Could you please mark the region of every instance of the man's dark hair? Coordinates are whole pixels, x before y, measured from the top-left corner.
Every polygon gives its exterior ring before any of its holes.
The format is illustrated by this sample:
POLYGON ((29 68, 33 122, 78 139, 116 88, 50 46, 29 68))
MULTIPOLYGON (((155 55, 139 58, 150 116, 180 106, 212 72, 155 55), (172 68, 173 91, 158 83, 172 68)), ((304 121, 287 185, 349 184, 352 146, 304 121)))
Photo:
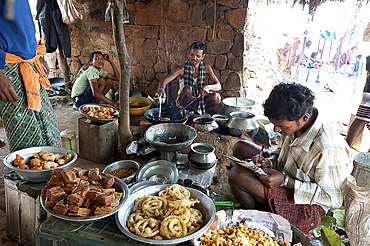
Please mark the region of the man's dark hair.
POLYGON ((306 42, 306 47, 310 47, 312 44, 312 40, 311 42, 310 40, 306 42))
POLYGON ((264 109, 264 115, 271 120, 280 120, 297 121, 307 113, 312 113, 313 106, 313 102, 315 98, 314 93, 308 88, 300 84, 294 83, 287 84, 285 83, 280 83, 274 87, 270 94, 268 98, 263 105, 264 109))
POLYGON ((318 52, 312 52, 311 57, 311 58, 315 58, 318 54, 318 52))
POLYGON ((102 52, 98 51, 93 51, 95 52, 90 53, 89 62, 92 62, 94 58, 95 54, 101 54, 102 56, 102 52))
POLYGON ((202 50, 202 54, 204 55, 206 51, 206 47, 205 44, 201 43, 203 42, 197 41, 193 43, 192 43, 190 47, 190 49, 198 49, 202 50))

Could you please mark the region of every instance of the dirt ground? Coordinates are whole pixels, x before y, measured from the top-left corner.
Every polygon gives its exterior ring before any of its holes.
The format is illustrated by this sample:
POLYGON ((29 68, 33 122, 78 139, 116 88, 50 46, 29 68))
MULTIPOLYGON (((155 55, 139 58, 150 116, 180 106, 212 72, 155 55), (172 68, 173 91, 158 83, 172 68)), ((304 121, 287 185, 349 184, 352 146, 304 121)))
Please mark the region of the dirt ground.
MULTIPOLYGON (((194 142, 203 142, 211 144, 215 147, 215 153, 218 159, 218 161, 212 184, 209 188, 210 190, 215 192, 220 195, 221 200, 230 200, 235 201, 230 191, 227 180, 228 170, 230 163, 223 155, 232 155, 232 147, 240 138, 212 133, 198 133, 198 135, 194 142)), ((79 112, 72 109, 72 103, 69 97, 55 96, 50 98, 52 100, 54 111, 56 115, 60 130, 70 129, 77 133, 77 146, 78 144, 78 120, 81 116, 79 112)), ((0 245, 9 246, 19 245, 17 242, 7 237, 6 232, 5 194, 4 193, 4 180, 0 178, 0 245)), ((106 165, 92 162, 79 157, 76 162, 71 166, 76 166, 84 168, 98 167, 102 170, 106 165)), ((0 148, 0 156, 6 156, 9 152, 8 143, 4 147, 0 148)), ((3 163, 0 167, 0 174, 1 176, 10 171, 3 163)), ((7 142, 5 131, 3 125, 0 128, 0 138, 3 138, 7 142)), ((131 121, 133 125, 139 122, 144 118, 132 118, 131 121)), ((137 160, 141 163, 145 163, 147 160, 141 159, 143 160, 137 160)), ((243 135, 242 138, 247 139, 250 137, 243 135)), ((138 158, 132 156, 129 158, 138 158)))

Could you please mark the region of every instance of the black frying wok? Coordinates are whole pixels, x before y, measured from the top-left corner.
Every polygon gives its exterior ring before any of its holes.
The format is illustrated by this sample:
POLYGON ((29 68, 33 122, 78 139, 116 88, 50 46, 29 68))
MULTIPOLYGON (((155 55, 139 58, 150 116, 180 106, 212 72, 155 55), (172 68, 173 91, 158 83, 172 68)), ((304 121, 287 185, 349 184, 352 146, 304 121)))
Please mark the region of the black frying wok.
POLYGON ((184 123, 189 118, 190 114, 189 110, 183 109, 183 110, 176 108, 167 107, 163 107, 162 109, 161 118, 159 118, 159 108, 154 108, 147 110, 144 114, 144 115, 149 122, 154 125, 156 124, 163 123, 184 123))

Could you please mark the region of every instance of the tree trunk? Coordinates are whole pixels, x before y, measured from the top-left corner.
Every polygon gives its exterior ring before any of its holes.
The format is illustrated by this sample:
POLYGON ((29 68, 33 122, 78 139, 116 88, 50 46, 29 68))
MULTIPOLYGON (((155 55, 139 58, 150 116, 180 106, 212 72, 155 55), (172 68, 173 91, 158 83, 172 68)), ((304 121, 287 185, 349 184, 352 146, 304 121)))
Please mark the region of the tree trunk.
POLYGON ((125 41, 124 28, 123 29, 124 18, 123 14, 124 6, 124 0, 113 0, 113 17, 112 24, 114 36, 114 40, 116 47, 119 59, 121 71, 121 78, 119 86, 119 102, 120 112, 119 125, 118 129, 120 138, 121 148, 121 158, 126 159, 127 157, 126 150, 126 146, 131 142, 132 138, 132 134, 130 128, 129 100, 130 81, 131 69, 131 64, 132 60, 128 54, 125 41))

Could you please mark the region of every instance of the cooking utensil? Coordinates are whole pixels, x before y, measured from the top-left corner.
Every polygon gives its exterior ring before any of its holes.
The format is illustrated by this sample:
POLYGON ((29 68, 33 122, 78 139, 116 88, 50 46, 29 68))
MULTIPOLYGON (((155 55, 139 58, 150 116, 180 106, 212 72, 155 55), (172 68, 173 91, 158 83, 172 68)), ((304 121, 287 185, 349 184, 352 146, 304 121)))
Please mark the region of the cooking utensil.
POLYGON ((212 117, 206 116, 201 116, 193 119, 194 124, 194 128, 202 132, 217 132, 219 128, 218 124, 215 121, 212 117))
POLYGON ((231 201, 215 201, 214 203, 217 207, 217 205, 222 206, 232 206, 235 204, 231 201))
POLYGON ((13 170, 14 170, 17 175, 22 179, 31 182, 44 182, 48 180, 51 176, 52 170, 59 168, 68 169, 70 165, 74 163, 77 159, 77 154, 73 151, 62 147, 50 146, 41 146, 37 147, 32 147, 15 151, 7 155, 3 160, 4 165, 13 170), (29 163, 33 156, 41 152, 42 151, 47 151, 54 154, 59 154, 64 155, 71 154, 72 158, 70 162, 55 168, 38 170, 32 170, 22 169, 16 168, 13 164, 17 154, 21 156, 21 157, 25 159, 26 163, 29 163))
POLYGON ((255 121, 254 118, 255 115, 251 113, 247 112, 237 111, 239 112, 234 112, 230 113, 230 117, 226 124, 226 126, 230 135, 235 136, 241 136, 243 133, 248 134, 252 132, 256 132, 258 130, 258 126, 255 121))
POLYGON ((176 113, 177 114, 183 110, 185 109, 196 101, 201 97, 201 94, 200 94, 188 104, 181 109, 181 110, 176 113))
POLYGON ((245 161, 241 160, 234 156, 230 157, 226 155, 224 155, 224 156, 238 164, 247 168, 261 175, 268 175, 261 169, 263 168, 258 167, 251 161, 245 161))
POLYGON ((230 113, 238 111, 250 112, 253 107, 255 104, 255 102, 253 100, 245 98, 239 97, 227 97, 229 98, 224 98, 222 101, 225 106, 225 115, 230 115, 230 113))
POLYGON ((112 106, 108 104, 101 104, 91 103, 89 104, 85 104, 80 106, 79 108, 79 112, 85 117, 93 122, 102 124, 110 122, 118 119, 119 117, 119 110, 112 106), (112 108, 117 111, 118 115, 116 117, 109 119, 105 119, 93 117, 86 114, 83 110, 86 107, 92 107, 90 106, 102 108, 106 107, 111 108, 112 108))
POLYGON ((191 194, 190 197, 194 199, 198 199, 201 203, 194 205, 195 208, 200 210, 203 216, 204 223, 202 227, 197 231, 187 236, 180 238, 169 240, 156 240, 152 239, 144 238, 132 233, 127 226, 127 222, 130 216, 135 210, 135 199, 139 199, 147 195, 154 196, 152 195, 157 195, 159 191, 166 189, 169 185, 155 185, 142 189, 130 195, 128 199, 123 206, 116 215, 116 223, 118 227, 124 234, 132 239, 145 243, 149 244, 162 245, 176 245, 182 242, 184 242, 203 234, 215 220, 216 210, 213 200, 200 191, 192 188, 187 188, 191 194))
POLYGON ((136 178, 137 182, 148 180, 151 181, 155 181, 159 182, 163 184, 173 184, 178 182, 178 171, 175 165, 172 163, 168 161, 164 160, 157 160, 159 161, 154 161, 146 164, 142 166, 139 170, 136 175, 136 178))
MULTIPOLYGON (((55 217, 65 220, 70 221, 82 222, 98 220, 109 216, 117 212, 125 203, 129 196, 129 190, 126 184, 121 180, 115 177, 115 182, 113 186, 116 190, 116 191, 124 193, 123 194, 121 200, 118 206, 115 207, 111 212, 104 214, 90 216, 80 217, 71 216, 58 214, 53 211, 52 209, 48 208, 45 207, 45 199, 40 196, 40 202, 43 208, 49 213, 55 217)), ((100 175, 104 176, 107 174, 101 173, 100 174, 100 175)))
POLYGON ((188 159, 197 163, 206 165, 208 164, 212 164, 216 161, 215 148, 211 145, 207 143, 193 143, 190 147, 190 151, 188 154, 188 159))
MULTIPOLYGON (((162 107, 161 119, 160 120, 158 116, 159 114, 159 108, 152 108, 148 110, 144 113, 145 118, 153 125, 155 125, 161 123, 182 123, 186 122, 190 115, 190 113, 187 109, 183 110, 183 114, 179 114, 175 115, 171 113, 172 109, 171 107, 162 107)), ((174 111, 175 109, 177 113, 177 111, 175 108, 174 111)))
POLYGON ((140 167, 140 164, 135 161, 131 160, 121 160, 112 163, 106 166, 103 171, 104 174, 109 174, 115 170, 123 168, 131 168, 136 169, 135 173, 127 177, 120 179, 123 181, 127 184, 130 183, 137 173, 140 167))

